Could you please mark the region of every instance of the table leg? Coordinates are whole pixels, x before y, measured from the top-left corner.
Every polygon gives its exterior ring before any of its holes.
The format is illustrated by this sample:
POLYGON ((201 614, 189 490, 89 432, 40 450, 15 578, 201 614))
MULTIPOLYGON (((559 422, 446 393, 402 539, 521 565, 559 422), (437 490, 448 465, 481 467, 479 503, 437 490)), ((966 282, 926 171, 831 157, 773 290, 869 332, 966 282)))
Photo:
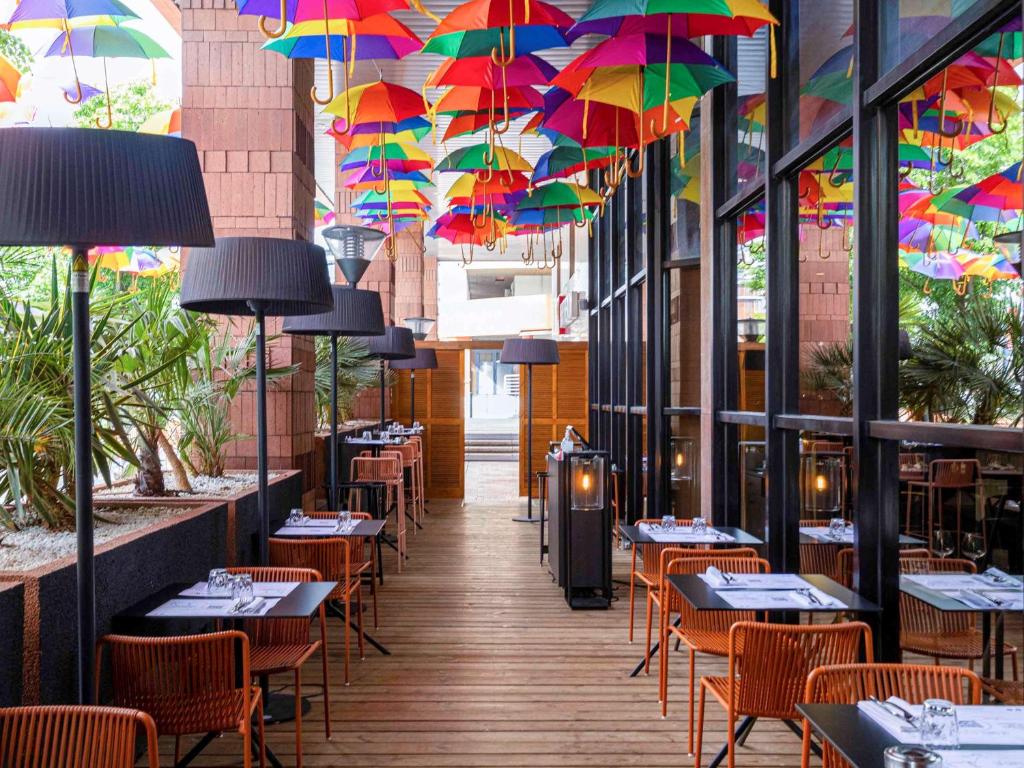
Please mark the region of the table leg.
MULTIPOLYGON (((284 766, 270 747, 265 744, 264 749, 267 763, 275 768, 284 768, 284 766)), ((258 765, 259 757, 259 740, 258 733, 254 732, 251 735, 250 742, 255 764, 258 765)))
MULTIPOLYGON (((383 644, 378 641, 364 629, 363 634, 364 640, 375 648, 383 655, 390 656, 391 652, 383 644)), ((345 617, 344 612, 337 607, 334 603, 329 602, 327 605, 328 610, 338 618, 344 621, 345 617)), ((354 630, 358 632, 358 624, 351 620, 348 625, 354 630)))
MULTIPOLYGON (((746 716, 740 723, 735 732, 737 746, 740 745, 754 725, 756 721, 756 717, 746 716)), ((709 764, 708 768, 717 768, 727 756, 728 752, 728 741, 721 749, 709 764)))
POLYGON ((995 659, 994 663, 995 671, 994 677, 999 680, 1004 680, 1004 662, 1005 660, 1003 651, 1004 641, 1004 613, 1000 612, 995 617, 994 650, 995 659))
POLYGON ((192 762, 219 734, 216 732, 209 732, 202 737, 186 754, 179 762, 175 764, 175 768, 184 768, 192 762))
MULTIPOLYGON (((629 676, 632 677, 636 677, 643 669, 648 660, 654 656, 658 651, 660 647, 660 640, 652 645, 644 659, 642 659, 632 671, 629 676)), ((672 625, 676 627, 680 626, 681 618, 676 618, 672 625)))
POLYGON ((991 654, 992 641, 991 620, 992 614, 986 611, 982 613, 982 675, 985 677, 991 677, 991 672, 992 652, 991 654))

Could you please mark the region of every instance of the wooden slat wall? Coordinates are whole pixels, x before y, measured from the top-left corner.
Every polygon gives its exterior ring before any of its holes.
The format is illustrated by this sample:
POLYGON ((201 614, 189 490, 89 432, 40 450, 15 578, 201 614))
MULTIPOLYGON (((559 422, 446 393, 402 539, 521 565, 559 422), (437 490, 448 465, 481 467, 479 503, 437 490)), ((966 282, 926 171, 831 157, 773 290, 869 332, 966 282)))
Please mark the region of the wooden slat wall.
MULTIPOLYGON (((425 428, 424 444, 427 461, 425 469, 426 494, 428 498, 462 498, 464 494, 464 438, 463 389, 465 352, 460 348, 443 348, 439 344, 436 348, 438 368, 434 370, 419 370, 416 376, 416 418, 425 428)), ((410 388, 411 380, 409 371, 395 371, 396 377, 392 407, 395 418, 407 424, 411 422, 410 407, 410 388)))
MULTIPOLYGON (((586 342, 566 342, 559 344, 560 363, 556 366, 533 366, 533 434, 532 463, 534 473, 544 468, 548 445, 551 440, 562 440, 566 426, 570 424, 587 438, 588 412, 588 356, 586 342)), ((520 366, 520 449, 519 454, 520 494, 527 494, 526 475, 526 366, 520 366)))

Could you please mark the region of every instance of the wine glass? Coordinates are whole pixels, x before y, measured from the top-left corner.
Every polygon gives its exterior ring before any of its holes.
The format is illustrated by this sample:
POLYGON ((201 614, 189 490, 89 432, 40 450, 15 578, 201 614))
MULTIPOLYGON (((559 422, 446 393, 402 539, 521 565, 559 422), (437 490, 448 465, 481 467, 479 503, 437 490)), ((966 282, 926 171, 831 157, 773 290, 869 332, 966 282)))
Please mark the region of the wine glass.
POLYGON ((932 549, 934 553, 943 558, 947 557, 953 553, 955 549, 953 535, 951 531, 945 530, 935 530, 932 534, 932 549))
POLYGON ((987 551, 986 543, 983 536, 978 533, 966 533, 963 535, 961 551, 963 555, 976 563, 986 555, 987 551))
POLYGON ((347 532, 352 526, 351 510, 340 510, 337 515, 337 521, 336 530, 339 532, 347 532))

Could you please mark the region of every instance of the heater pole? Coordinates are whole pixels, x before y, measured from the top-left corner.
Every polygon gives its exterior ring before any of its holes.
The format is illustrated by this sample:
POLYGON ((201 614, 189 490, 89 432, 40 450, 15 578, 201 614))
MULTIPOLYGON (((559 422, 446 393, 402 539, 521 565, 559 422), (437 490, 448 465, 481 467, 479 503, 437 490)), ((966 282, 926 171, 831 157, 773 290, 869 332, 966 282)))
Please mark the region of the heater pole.
POLYGON ((410 372, 411 384, 410 407, 410 426, 415 423, 415 384, 416 378, 415 371, 413 368, 410 372))
POLYGON ((73 348, 73 400, 75 439, 75 484, 77 563, 78 695, 80 704, 92 704, 94 692, 93 667, 95 648, 95 589, 93 511, 92 487, 93 479, 92 446, 90 338, 89 296, 90 278, 86 248, 74 248, 71 277, 73 348))
POLYGON ((269 526, 267 436, 266 367, 265 321, 264 310, 257 305, 254 309, 256 320, 256 366, 257 444, 258 502, 259 528, 259 563, 265 566, 269 564, 269 526))
POLYGON ((329 465, 330 477, 330 497, 328 501, 330 511, 337 511, 339 505, 337 483, 337 464, 338 410, 337 374, 338 366, 338 334, 333 333, 330 335, 331 351, 332 377, 331 385, 330 446, 331 444, 329 465))
POLYGON ((379 360, 380 390, 380 423, 379 427, 382 432, 385 427, 385 363, 383 359, 379 360))

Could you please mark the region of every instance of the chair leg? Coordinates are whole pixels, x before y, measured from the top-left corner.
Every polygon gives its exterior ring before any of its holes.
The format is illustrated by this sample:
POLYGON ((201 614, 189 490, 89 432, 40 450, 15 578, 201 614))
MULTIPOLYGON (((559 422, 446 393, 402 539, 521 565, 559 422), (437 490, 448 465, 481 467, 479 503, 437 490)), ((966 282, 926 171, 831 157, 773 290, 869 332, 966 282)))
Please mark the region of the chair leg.
POLYGON ((329 683, 329 668, 325 613, 321 605, 320 621, 321 625, 321 651, 324 695, 324 709, 325 737, 329 740, 331 736, 330 698, 329 683))
POLYGON ((378 618, 377 587, 377 567, 376 549, 371 543, 371 556, 370 589, 373 606, 373 621, 375 630, 379 627, 378 618))
POLYGON ((174 754, 174 762, 176 766, 180 761, 180 735, 175 735, 174 754))
POLYGON ((667 649, 669 641, 668 630, 667 631, 668 622, 659 618, 659 700, 661 704, 663 718, 667 717, 667 692, 668 670, 668 656, 667 649))
POLYGON ((361 584, 356 589, 356 609, 358 632, 358 646, 361 660, 365 660, 364 632, 363 631, 363 616, 361 594, 361 584))
POLYGON ((727 719, 728 734, 727 737, 727 762, 728 768, 735 768, 736 737, 735 732, 735 728, 736 724, 734 711, 730 708, 728 712, 727 719))
POLYGON ((633 642, 635 607, 635 592, 636 588, 635 577, 635 570, 632 570, 630 577, 629 608, 629 621, 628 640, 631 644, 633 642))
POLYGON ((653 613, 653 604, 652 591, 648 587, 646 602, 646 636, 644 673, 649 675, 649 670, 651 655, 650 650, 651 644, 653 613))
POLYGON ((699 693, 698 718, 697 727, 695 753, 695 764, 696 768, 700 768, 701 764, 701 759, 702 741, 704 721, 705 705, 705 688, 701 683, 699 693))
POLYGON ((294 684, 296 748, 296 768, 302 768, 303 763, 302 746, 302 706, 300 672, 300 668, 296 668, 294 684))
POLYGON ((344 682, 345 686, 349 686, 350 682, 349 655, 350 657, 350 632, 351 604, 349 599, 346 599, 344 613, 345 614, 344 621, 344 682))
POLYGON ((694 713, 695 661, 695 652, 691 646, 689 653, 689 700, 688 723, 688 753, 693 754, 694 728, 694 713))
MULTIPOLYGON (((264 711, 264 704, 261 696, 257 709, 257 719, 259 754, 259 768, 265 768, 266 759, 265 738, 264 711)), ((246 754, 250 751, 247 749, 246 754)))

